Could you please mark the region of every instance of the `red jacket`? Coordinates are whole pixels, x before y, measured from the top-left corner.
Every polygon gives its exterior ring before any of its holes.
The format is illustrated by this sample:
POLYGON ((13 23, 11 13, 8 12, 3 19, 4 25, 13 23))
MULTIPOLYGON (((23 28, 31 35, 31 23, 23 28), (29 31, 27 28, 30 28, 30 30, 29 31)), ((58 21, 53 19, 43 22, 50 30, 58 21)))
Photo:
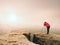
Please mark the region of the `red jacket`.
POLYGON ((50 27, 50 24, 46 22, 44 22, 44 26, 49 27, 50 27))

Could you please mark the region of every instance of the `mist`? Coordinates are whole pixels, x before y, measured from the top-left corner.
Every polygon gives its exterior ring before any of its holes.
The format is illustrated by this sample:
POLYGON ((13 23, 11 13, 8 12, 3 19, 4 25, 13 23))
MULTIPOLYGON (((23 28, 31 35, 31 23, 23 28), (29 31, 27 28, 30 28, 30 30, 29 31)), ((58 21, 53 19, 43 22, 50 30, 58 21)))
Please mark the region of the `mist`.
MULTIPOLYGON (((51 28, 60 29, 60 19, 59 21, 60 17, 60 1, 58 0, 2 0, 4 1, 0 0, 0 30, 5 31, 3 32, 8 32, 12 30, 17 30, 21 28, 30 28, 35 27, 35 28, 39 27, 43 27, 43 24, 46 20, 49 24, 50 22, 51 28)), ((58 31, 59 31, 59 30, 58 29, 58 31)))

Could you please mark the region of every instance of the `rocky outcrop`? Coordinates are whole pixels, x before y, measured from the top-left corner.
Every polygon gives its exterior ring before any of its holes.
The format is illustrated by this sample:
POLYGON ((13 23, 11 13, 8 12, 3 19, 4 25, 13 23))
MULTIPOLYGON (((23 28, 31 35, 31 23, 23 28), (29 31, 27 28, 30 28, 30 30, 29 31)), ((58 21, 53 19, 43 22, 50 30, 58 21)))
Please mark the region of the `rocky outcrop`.
POLYGON ((50 35, 39 33, 34 34, 37 35, 35 36, 39 38, 39 42, 44 45, 60 45, 60 35, 52 34, 48 34, 50 35))
POLYGON ((19 33, 15 33, 17 32, 13 33, 15 32, 7 34, 1 35, 0 36, 0 45, 39 45, 37 44, 36 44, 30 41, 23 35, 22 36, 22 32, 21 34, 19 33))
POLYGON ((60 45, 60 35, 52 34, 46 35, 48 34, 38 33, 31 33, 27 31, 14 31, 16 32, 12 32, 8 34, 0 35, 0 45, 60 45))
MULTIPOLYGON (((49 34, 48 36, 47 34, 43 34, 43 33, 34 33, 34 34, 32 34, 33 35, 33 39, 32 39, 33 41, 32 42, 40 45, 60 45, 60 35, 56 35, 56 34, 49 34)), ((30 35, 31 33, 30 34, 24 34, 27 37, 29 41, 31 41, 29 38, 31 38, 32 36, 30 35), (28 37, 30 37, 28 38, 28 37)))

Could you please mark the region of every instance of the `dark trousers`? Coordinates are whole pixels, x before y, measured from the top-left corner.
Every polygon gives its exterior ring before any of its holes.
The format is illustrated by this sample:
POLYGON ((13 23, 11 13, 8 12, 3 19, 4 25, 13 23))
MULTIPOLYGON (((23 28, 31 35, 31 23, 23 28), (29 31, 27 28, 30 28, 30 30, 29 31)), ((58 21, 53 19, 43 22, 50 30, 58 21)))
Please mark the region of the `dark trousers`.
POLYGON ((51 26, 47 27, 47 34, 49 34, 49 31, 50 27, 51 26))

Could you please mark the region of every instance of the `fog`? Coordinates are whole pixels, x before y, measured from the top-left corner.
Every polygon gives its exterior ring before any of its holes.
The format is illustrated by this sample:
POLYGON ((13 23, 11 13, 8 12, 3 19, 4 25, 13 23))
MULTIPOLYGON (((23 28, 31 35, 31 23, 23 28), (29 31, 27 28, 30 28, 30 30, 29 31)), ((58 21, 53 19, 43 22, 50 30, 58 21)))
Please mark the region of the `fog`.
POLYGON ((44 21, 48 21, 46 22, 50 23, 52 29, 53 28, 60 29, 60 0, 0 0, 0 30, 7 31, 7 32, 11 30, 22 28, 28 28, 37 27, 35 28, 39 27, 43 27, 43 25, 44 21))

